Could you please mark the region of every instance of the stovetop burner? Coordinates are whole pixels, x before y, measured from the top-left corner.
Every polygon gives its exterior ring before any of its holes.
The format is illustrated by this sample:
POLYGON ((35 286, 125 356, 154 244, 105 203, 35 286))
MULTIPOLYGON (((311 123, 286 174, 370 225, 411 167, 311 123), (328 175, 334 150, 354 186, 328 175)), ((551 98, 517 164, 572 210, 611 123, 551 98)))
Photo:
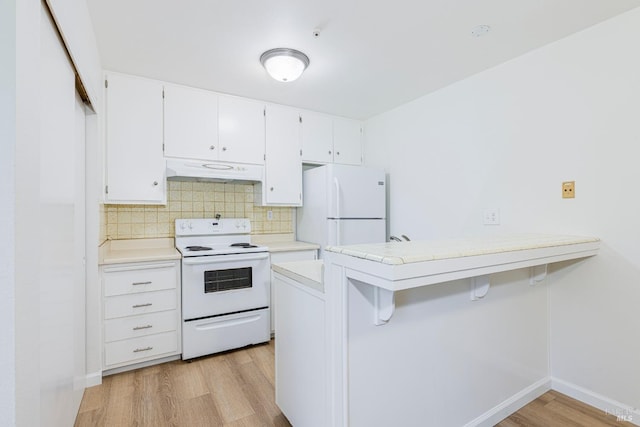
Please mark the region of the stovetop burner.
POLYGON ((229 246, 231 247, 235 247, 250 248, 254 248, 259 247, 250 243, 234 243, 229 246))
POLYGON ((201 246, 186 246, 185 249, 189 251, 203 251, 212 250, 212 248, 211 247, 201 246))

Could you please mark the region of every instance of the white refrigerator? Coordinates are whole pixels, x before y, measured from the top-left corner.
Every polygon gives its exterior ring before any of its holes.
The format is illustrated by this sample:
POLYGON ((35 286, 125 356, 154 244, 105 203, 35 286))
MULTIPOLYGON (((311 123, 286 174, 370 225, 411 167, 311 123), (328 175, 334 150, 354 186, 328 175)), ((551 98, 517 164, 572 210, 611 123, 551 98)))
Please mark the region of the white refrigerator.
POLYGON ((322 258, 325 245, 345 245, 367 243, 381 243, 386 241, 386 193, 385 175, 384 170, 357 166, 331 164, 303 171, 303 206, 297 209, 297 239, 321 245, 320 253, 322 258))

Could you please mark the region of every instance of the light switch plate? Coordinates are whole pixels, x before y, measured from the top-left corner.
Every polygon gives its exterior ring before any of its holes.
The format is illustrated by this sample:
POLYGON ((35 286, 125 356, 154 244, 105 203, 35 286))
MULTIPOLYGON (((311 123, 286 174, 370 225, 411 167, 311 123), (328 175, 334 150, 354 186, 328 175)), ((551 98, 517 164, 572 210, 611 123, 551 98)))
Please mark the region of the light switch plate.
POLYGON ((486 225, 499 225, 500 223, 500 213, 499 209, 493 208, 491 209, 485 209, 483 212, 483 224, 486 225))

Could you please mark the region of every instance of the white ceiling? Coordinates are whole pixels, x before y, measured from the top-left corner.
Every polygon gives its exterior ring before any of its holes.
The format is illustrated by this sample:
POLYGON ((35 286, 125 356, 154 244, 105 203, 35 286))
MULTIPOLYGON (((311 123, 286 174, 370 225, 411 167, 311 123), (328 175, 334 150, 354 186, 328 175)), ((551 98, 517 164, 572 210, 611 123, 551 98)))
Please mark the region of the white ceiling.
POLYGON ((354 0, 88 0, 104 69, 112 70, 354 118, 364 119, 391 109, 406 102, 640 5, 639 0, 354 0), (301 50, 309 56, 311 64, 299 80, 289 83, 279 83, 269 77, 259 63, 260 54, 273 47, 287 47, 301 50), (491 31, 483 37, 472 37, 471 30, 479 24, 491 25, 491 31), (322 33, 315 39, 312 31, 317 28, 322 33))

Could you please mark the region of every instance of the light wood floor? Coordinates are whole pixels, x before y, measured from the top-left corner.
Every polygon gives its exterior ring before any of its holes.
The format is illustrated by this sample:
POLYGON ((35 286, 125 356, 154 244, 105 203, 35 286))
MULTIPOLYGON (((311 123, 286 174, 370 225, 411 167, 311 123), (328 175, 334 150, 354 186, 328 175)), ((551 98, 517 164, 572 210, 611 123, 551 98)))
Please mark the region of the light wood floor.
POLYGON ((101 385, 86 389, 75 425, 77 427, 97 427, 144 426, 155 427, 174 426, 197 427, 222 426, 226 427, 281 426, 290 427, 289 423, 275 404, 274 381, 274 340, 269 343, 198 359, 190 363, 176 361, 106 377, 101 385))
POLYGON ((616 416, 607 414, 603 411, 588 405, 552 390, 544 394, 495 426, 498 427, 594 427, 617 426, 632 426, 632 423, 618 422, 616 416))
MULTIPOLYGON (((218 427, 291 426, 275 404, 274 385, 274 340, 270 343, 198 359, 190 363, 177 361, 105 377, 102 384, 85 390, 75 427, 118 427, 122 426, 157 427, 171 426, 198 427, 218 427)), ((499 423, 498 427, 577 427, 632 426, 627 423, 617 422, 616 417, 551 390, 499 423)))

